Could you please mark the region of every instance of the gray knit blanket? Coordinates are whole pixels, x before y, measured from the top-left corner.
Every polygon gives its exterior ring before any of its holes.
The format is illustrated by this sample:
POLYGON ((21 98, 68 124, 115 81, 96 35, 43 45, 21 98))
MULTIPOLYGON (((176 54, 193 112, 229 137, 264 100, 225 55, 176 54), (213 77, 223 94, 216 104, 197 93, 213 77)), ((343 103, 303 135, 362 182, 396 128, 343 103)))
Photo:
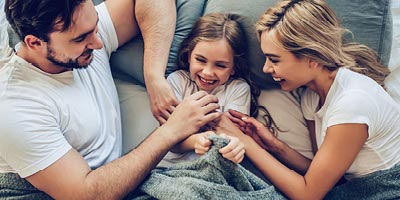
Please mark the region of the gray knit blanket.
MULTIPOLYGON (((167 169, 155 169, 137 190, 125 199, 164 199, 168 200, 173 199, 251 199, 257 200, 262 199, 286 199, 286 197, 281 193, 271 184, 262 180, 241 166, 234 163, 224 158, 218 153, 218 149, 225 146, 228 142, 227 140, 219 137, 212 137, 213 145, 210 151, 195 161, 179 163, 167 169)), ((375 172, 367 176, 361 178, 357 178, 335 187, 328 193, 324 199, 343 200, 352 200, 356 199, 373 200, 400 199, 400 163, 398 165, 390 169, 375 172)))
MULTIPOLYGON (((228 142, 225 138, 217 137, 211 137, 213 145, 209 152, 202 156, 198 159, 190 162, 183 162, 166 169, 157 169, 153 170, 146 180, 138 188, 124 199, 133 199, 137 200, 144 199, 255 199, 286 199, 285 196, 269 183, 262 180, 241 166, 223 158, 218 152, 218 149, 226 145, 228 142)), ((330 191, 324 199, 342 200, 347 199, 351 200, 356 199, 376 200, 391 199, 400 199, 400 164, 390 169, 375 172, 365 177, 354 179, 344 184, 337 186, 330 191)), ((16 174, 12 173, 0 173, 0 199, 19 200, 47 200, 52 198, 38 190, 27 181, 16 174)))
POLYGON ((267 199, 286 199, 281 193, 276 190, 274 186, 264 181, 241 166, 223 158, 218 149, 223 147, 228 144, 228 139, 217 136, 212 136, 209 138, 213 141, 213 145, 208 153, 193 161, 182 162, 165 169, 154 169, 149 176, 142 184, 135 193, 126 199, 164 199, 168 200, 175 199, 267 199))

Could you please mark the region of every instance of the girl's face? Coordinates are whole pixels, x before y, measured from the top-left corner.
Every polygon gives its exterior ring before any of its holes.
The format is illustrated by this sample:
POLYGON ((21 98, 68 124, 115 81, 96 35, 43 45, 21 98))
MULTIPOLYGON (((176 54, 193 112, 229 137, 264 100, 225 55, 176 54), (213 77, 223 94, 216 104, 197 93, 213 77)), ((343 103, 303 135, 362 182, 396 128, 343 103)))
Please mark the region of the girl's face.
POLYGON ((229 44, 225 39, 222 39, 217 41, 199 41, 196 45, 193 50, 190 54, 189 61, 189 66, 190 76, 192 80, 196 83, 200 90, 203 90, 208 92, 212 90, 218 86, 225 84, 228 80, 230 76, 234 74, 234 64, 233 51, 229 44))
POLYGON ((280 41, 276 39, 275 34, 276 33, 264 31, 261 36, 261 48, 266 58, 263 68, 263 73, 270 73, 275 81, 280 84, 282 90, 287 91, 291 91, 303 85, 308 85, 313 79, 313 74, 312 67, 310 67, 310 59, 304 57, 298 58, 292 53, 284 49, 278 44, 276 44, 280 41))

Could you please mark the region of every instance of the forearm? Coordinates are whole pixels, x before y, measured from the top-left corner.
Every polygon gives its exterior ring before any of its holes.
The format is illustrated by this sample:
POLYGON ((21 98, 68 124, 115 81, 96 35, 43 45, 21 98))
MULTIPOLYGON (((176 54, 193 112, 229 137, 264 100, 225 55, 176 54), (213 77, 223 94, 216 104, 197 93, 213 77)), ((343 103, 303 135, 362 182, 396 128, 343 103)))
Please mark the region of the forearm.
POLYGON ((164 78, 165 71, 168 60, 168 57, 175 29, 176 19, 176 6, 174 0, 164 0, 160 1, 152 0, 136 0, 136 11, 137 21, 141 31, 144 41, 144 74, 146 85, 150 84, 155 79, 164 78))
POLYGON ((276 158, 256 144, 246 145, 246 155, 263 174, 267 177, 269 181, 283 193, 291 199, 313 199, 310 197, 303 198, 306 196, 310 193, 305 193, 306 189, 306 185, 305 178, 294 171, 290 169, 276 159, 276 158))
POLYGON ((194 150, 194 147, 196 136, 195 134, 190 136, 181 142, 175 145, 171 150, 172 152, 177 153, 183 153, 189 151, 194 150))
POLYGON ((156 130, 142 143, 138 147, 119 159, 90 172, 87 176, 85 183, 86 183, 87 193, 97 195, 95 196, 89 195, 95 199, 121 199, 140 184, 148 174, 157 164, 171 147, 177 142, 170 139, 172 137, 163 137, 164 135, 168 135, 163 127, 156 130))

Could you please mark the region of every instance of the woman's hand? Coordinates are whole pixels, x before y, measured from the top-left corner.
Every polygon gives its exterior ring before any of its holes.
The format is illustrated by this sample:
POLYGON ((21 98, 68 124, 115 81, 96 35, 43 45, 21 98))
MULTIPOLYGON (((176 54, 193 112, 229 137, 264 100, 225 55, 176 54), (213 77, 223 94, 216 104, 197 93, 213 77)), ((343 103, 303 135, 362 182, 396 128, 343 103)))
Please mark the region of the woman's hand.
POLYGON ((271 147, 276 138, 272 132, 260 122, 254 118, 246 115, 240 112, 233 110, 229 110, 229 119, 233 121, 240 129, 242 131, 247 135, 251 137, 258 145, 267 150, 270 150, 271 147))
POLYGON ((219 148, 219 153, 221 153, 223 157, 235 163, 239 163, 243 160, 245 153, 245 148, 244 143, 239 140, 239 138, 227 135, 222 133, 220 136, 225 137, 226 137, 231 141, 226 146, 220 149, 219 148))

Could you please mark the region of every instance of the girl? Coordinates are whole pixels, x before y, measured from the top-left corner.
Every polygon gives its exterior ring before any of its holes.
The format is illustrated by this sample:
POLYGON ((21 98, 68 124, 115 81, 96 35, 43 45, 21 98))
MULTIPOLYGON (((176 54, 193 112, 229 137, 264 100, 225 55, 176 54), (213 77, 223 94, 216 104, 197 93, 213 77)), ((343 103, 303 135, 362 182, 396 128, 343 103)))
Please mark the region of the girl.
MULTIPOLYGON (((179 59, 180 69, 169 75, 167 79, 172 86, 179 101, 181 101, 184 97, 200 90, 206 91, 218 97, 221 112, 225 112, 229 109, 233 109, 253 116, 257 115, 257 99, 259 92, 251 83, 248 78, 248 73, 246 59, 246 44, 244 31, 238 21, 239 16, 232 14, 208 14, 199 19, 188 36, 182 43, 179 54, 179 59)), ((175 163, 184 160, 192 160, 198 157, 193 151, 200 155, 204 154, 210 149, 211 143, 207 136, 214 133, 209 131, 193 135, 180 143, 166 156, 159 166, 168 166, 168 163, 175 163)), ((220 149, 221 155, 238 164, 243 159, 244 153, 243 145, 239 142, 237 138, 231 137, 231 141, 226 148, 220 149)), ((199 131, 210 130, 211 127, 204 127, 199 131)))
POLYGON ((302 86, 307 87, 301 101, 301 106, 309 128, 316 152, 314 159, 309 160, 272 135, 269 130, 253 118, 234 111, 230 111, 232 121, 241 127, 240 130, 224 117, 216 131, 222 131, 238 137, 245 145, 246 154, 279 191, 291 199, 320 199, 324 198, 343 199, 396 199, 400 197, 399 179, 400 164, 400 109, 393 99, 385 92, 383 82, 390 71, 379 63, 376 54, 368 47, 354 43, 344 43, 342 36, 346 30, 340 27, 337 17, 331 8, 322 0, 283 0, 263 14, 257 24, 257 30, 263 52, 266 58, 263 71, 272 75, 284 91, 291 91, 302 86), (348 182, 334 187, 337 182, 343 175, 348 182))

